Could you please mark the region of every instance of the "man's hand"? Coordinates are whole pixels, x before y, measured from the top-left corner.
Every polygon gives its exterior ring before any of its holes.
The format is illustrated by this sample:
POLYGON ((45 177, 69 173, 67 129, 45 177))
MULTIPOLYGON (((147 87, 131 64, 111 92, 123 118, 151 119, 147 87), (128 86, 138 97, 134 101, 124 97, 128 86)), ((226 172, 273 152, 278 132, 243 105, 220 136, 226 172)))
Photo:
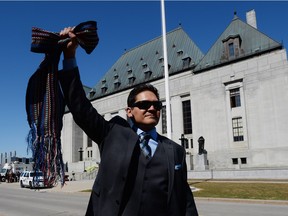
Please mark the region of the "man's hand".
POLYGON ((66 38, 70 38, 71 40, 67 43, 66 47, 63 48, 64 59, 75 58, 76 50, 78 46, 78 44, 76 36, 73 32, 74 27, 67 27, 60 31, 60 37, 64 39, 66 38))

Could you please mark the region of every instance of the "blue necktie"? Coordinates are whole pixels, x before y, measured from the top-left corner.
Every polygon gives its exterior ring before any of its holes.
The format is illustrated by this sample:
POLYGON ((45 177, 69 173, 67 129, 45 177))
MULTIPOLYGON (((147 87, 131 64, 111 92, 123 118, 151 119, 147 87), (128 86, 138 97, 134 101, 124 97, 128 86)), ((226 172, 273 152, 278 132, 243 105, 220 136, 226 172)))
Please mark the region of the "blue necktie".
POLYGON ((151 137, 149 133, 144 132, 139 135, 140 146, 143 153, 146 158, 151 158, 151 148, 148 144, 149 140, 151 137))

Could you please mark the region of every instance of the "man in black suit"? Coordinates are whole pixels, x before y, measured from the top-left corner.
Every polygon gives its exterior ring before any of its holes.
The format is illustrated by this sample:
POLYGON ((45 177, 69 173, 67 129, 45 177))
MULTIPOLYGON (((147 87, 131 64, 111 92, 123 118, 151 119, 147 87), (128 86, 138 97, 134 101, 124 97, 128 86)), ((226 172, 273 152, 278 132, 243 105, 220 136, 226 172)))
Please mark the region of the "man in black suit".
POLYGON ((140 216, 144 215, 157 216, 197 216, 198 214, 192 193, 187 181, 187 172, 185 156, 185 151, 182 146, 163 136, 157 133, 155 127, 158 123, 162 107, 157 89, 149 84, 143 84, 135 87, 130 93, 127 100, 127 106, 126 110, 128 121, 118 116, 114 117, 110 121, 106 121, 91 104, 87 98, 83 89, 75 57, 77 46, 73 29, 69 27, 62 30, 60 34, 63 38, 70 36, 71 40, 63 50, 64 54, 63 70, 60 74, 60 81, 66 103, 73 116, 74 120, 99 147, 101 157, 101 161, 98 173, 94 183, 87 209, 86 215, 103 216, 140 216), (140 144, 139 137, 142 132, 148 132, 148 146, 142 150, 144 144, 140 144))

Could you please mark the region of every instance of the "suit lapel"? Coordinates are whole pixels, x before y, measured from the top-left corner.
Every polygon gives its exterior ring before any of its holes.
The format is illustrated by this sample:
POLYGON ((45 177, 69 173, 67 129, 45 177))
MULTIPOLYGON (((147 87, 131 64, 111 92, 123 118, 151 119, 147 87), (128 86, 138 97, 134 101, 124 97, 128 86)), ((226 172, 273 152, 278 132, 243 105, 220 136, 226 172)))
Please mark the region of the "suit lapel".
POLYGON ((158 134, 159 139, 158 142, 161 142, 163 145, 167 161, 168 167, 168 204, 171 196, 171 195, 174 182, 174 171, 175 173, 174 166, 175 162, 174 161, 174 153, 173 146, 169 141, 168 139, 163 140, 161 136, 159 135, 158 134))
POLYGON ((132 131, 128 133, 128 136, 126 136, 126 144, 127 142, 126 148, 124 152, 125 152, 125 161, 129 162, 127 163, 129 164, 132 157, 132 156, 135 146, 138 142, 139 137, 138 136, 134 131, 129 128, 130 131, 132 131))

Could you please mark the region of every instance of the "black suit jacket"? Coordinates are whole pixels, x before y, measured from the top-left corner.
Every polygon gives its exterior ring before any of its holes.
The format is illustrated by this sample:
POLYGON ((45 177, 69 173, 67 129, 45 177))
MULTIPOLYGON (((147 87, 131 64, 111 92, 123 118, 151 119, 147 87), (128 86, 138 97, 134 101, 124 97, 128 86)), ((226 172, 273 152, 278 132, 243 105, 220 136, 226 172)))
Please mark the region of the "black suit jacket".
MULTIPOLYGON (((135 147, 138 140, 138 136, 132 129, 127 121, 119 116, 114 117, 110 121, 106 121, 97 111, 86 97, 80 78, 78 67, 73 70, 61 72, 59 77, 67 106, 71 112, 75 121, 93 141, 97 143, 99 147, 101 158, 101 162, 99 169, 93 188, 87 211, 87 215, 117 216, 119 212, 120 205, 124 195, 123 193, 126 182, 128 178, 128 171, 135 147)), ((178 216, 194 216, 198 215, 193 196, 190 188, 187 182, 187 172, 184 148, 166 137, 159 135, 159 142, 163 143, 167 158, 168 170, 168 197, 169 215, 178 216)))

